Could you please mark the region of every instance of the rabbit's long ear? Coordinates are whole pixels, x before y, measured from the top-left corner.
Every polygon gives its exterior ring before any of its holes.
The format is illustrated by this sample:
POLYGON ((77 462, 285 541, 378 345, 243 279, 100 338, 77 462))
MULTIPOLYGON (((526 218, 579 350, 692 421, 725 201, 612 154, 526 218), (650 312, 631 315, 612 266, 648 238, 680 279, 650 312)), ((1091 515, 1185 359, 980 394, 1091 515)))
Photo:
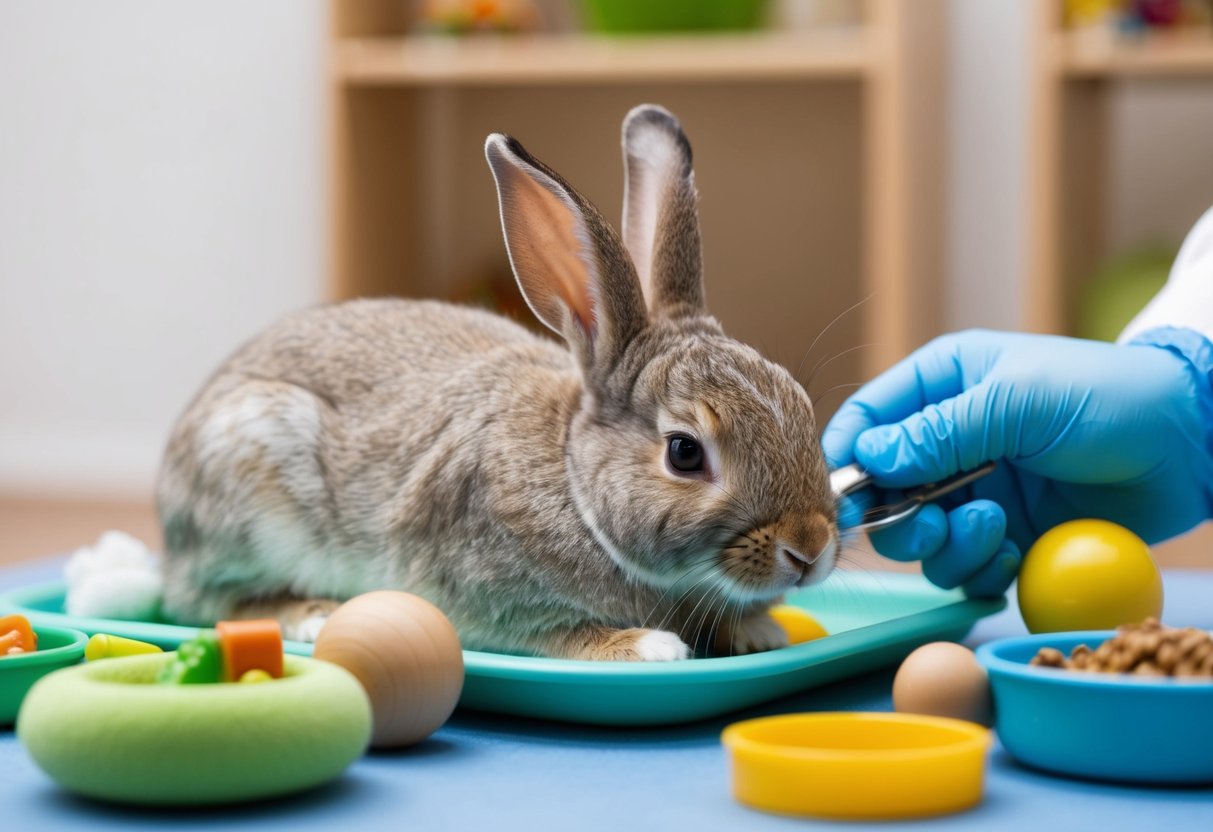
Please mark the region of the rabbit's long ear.
POLYGON ((647 313, 635 270, 619 238, 592 205, 557 174, 527 152, 517 140, 502 134, 491 134, 486 141, 486 156, 497 185, 502 225, 512 268, 528 305, 545 325, 564 336, 590 375, 608 371, 628 343, 647 324, 647 313))
POLYGON ((656 105, 646 104, 632 108, 623 122, 622 139, 626 169, 623 226, 623 237, 634 263, 649 310, 655 315, 673 317, 704 314, 706 310, 703 282, 701 245, 691 147, 679 123, 670 112, 656 105))

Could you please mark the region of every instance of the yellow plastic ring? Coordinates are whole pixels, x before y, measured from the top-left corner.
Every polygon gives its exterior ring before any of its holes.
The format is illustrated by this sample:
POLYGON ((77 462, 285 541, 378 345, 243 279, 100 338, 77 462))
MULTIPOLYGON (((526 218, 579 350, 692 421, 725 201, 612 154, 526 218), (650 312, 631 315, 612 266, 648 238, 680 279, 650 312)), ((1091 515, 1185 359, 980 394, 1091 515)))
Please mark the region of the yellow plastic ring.
POLYGON ((777 813, 841 819, 886 819, 924 817, 961 811, 980 803, 983 789, 986 753, 990 743, 990 732, 982 726, 960 720, 907 714, 846 712, 798 714, 761 718, 733 724, 721 736, 731 759, 733 794, 738 801, 750 807, 777 813))

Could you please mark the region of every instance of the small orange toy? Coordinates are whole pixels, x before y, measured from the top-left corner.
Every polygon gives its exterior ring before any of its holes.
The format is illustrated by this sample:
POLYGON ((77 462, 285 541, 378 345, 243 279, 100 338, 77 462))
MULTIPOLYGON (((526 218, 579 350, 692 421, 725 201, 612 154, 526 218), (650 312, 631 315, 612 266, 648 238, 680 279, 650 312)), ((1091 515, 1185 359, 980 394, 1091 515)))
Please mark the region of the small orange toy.
POLYGON ((28 620, 23 616, 14 614, 0 618, 0 657, 35 651, 37 644, 37 637, 28 620))
POLYGON ((225 661, 225 678, 229 681, 240 680, 249 670, 263 670, 273 678, 281 678, 283 674, 283 640, 280 624, 271 618, 239 621, 220 621, 215 628, 225 661))

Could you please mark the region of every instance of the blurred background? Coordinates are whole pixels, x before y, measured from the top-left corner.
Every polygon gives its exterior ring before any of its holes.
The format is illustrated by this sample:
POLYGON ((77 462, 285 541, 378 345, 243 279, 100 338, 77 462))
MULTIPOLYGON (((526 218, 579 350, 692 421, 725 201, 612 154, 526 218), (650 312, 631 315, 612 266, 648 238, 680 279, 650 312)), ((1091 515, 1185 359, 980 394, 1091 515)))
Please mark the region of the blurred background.
MULTIPOLYGON (((177 5, 119 0, 99 4, 0 1, 0 501, 0 561, 31 558, 88 543, 104 528, 123 528, 158 546, 150 493, 170 424, 214 368, 235 347, 287 312, 326 300, 391 293, 482 303, 527 319, 508 269, 482 144, 491 130, 513 133, 617 221, 623 196, 618 124, 632 104, 657 101, 679 115, 695 149, 710 306, 729 331, 800 374, 825 419, 857 385, 939 332, 977 326, 1111 338, 1161 284, 1183 235, 1213 200, 1213 2, 1202 0, 275 0, 177 5)), ((1159 549, 1164 563, 1213 566, 1213 536, 1205 529, 1159 549)))

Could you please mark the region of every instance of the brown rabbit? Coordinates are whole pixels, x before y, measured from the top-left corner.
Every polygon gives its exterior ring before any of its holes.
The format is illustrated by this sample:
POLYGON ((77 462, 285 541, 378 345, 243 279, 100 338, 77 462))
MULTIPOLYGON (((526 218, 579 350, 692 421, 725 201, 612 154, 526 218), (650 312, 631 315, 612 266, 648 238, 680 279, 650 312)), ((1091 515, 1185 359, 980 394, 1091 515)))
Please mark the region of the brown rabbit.
POLYGON ((236 352, 204 387, 172 432, 158 484, 158 506, 166 537, 165 612, 176 621, 201 624, 225 617, 268 615, 280 618, 290 638, 311 639, 337 602, 375 588, 397 588, 424 596, 447 612, 467 648, 588 659, 661 660, 765 650, 786 644, 786 636, 765 611, 786 590, 825 578, 834 563, 838 539, 835 510, 809 397, 787 371, 726 336, 706 311, 691 148, 674 116, 647 104, 630 111, 622 126, 626 168, 624 243, 587 200, 512 138, 494 133, 486 143, 510 259, 521 290, 537 318, 565 339, 568 349, 492 314, 432 301, 362 300, 305 311, 283 321, 236 352))

